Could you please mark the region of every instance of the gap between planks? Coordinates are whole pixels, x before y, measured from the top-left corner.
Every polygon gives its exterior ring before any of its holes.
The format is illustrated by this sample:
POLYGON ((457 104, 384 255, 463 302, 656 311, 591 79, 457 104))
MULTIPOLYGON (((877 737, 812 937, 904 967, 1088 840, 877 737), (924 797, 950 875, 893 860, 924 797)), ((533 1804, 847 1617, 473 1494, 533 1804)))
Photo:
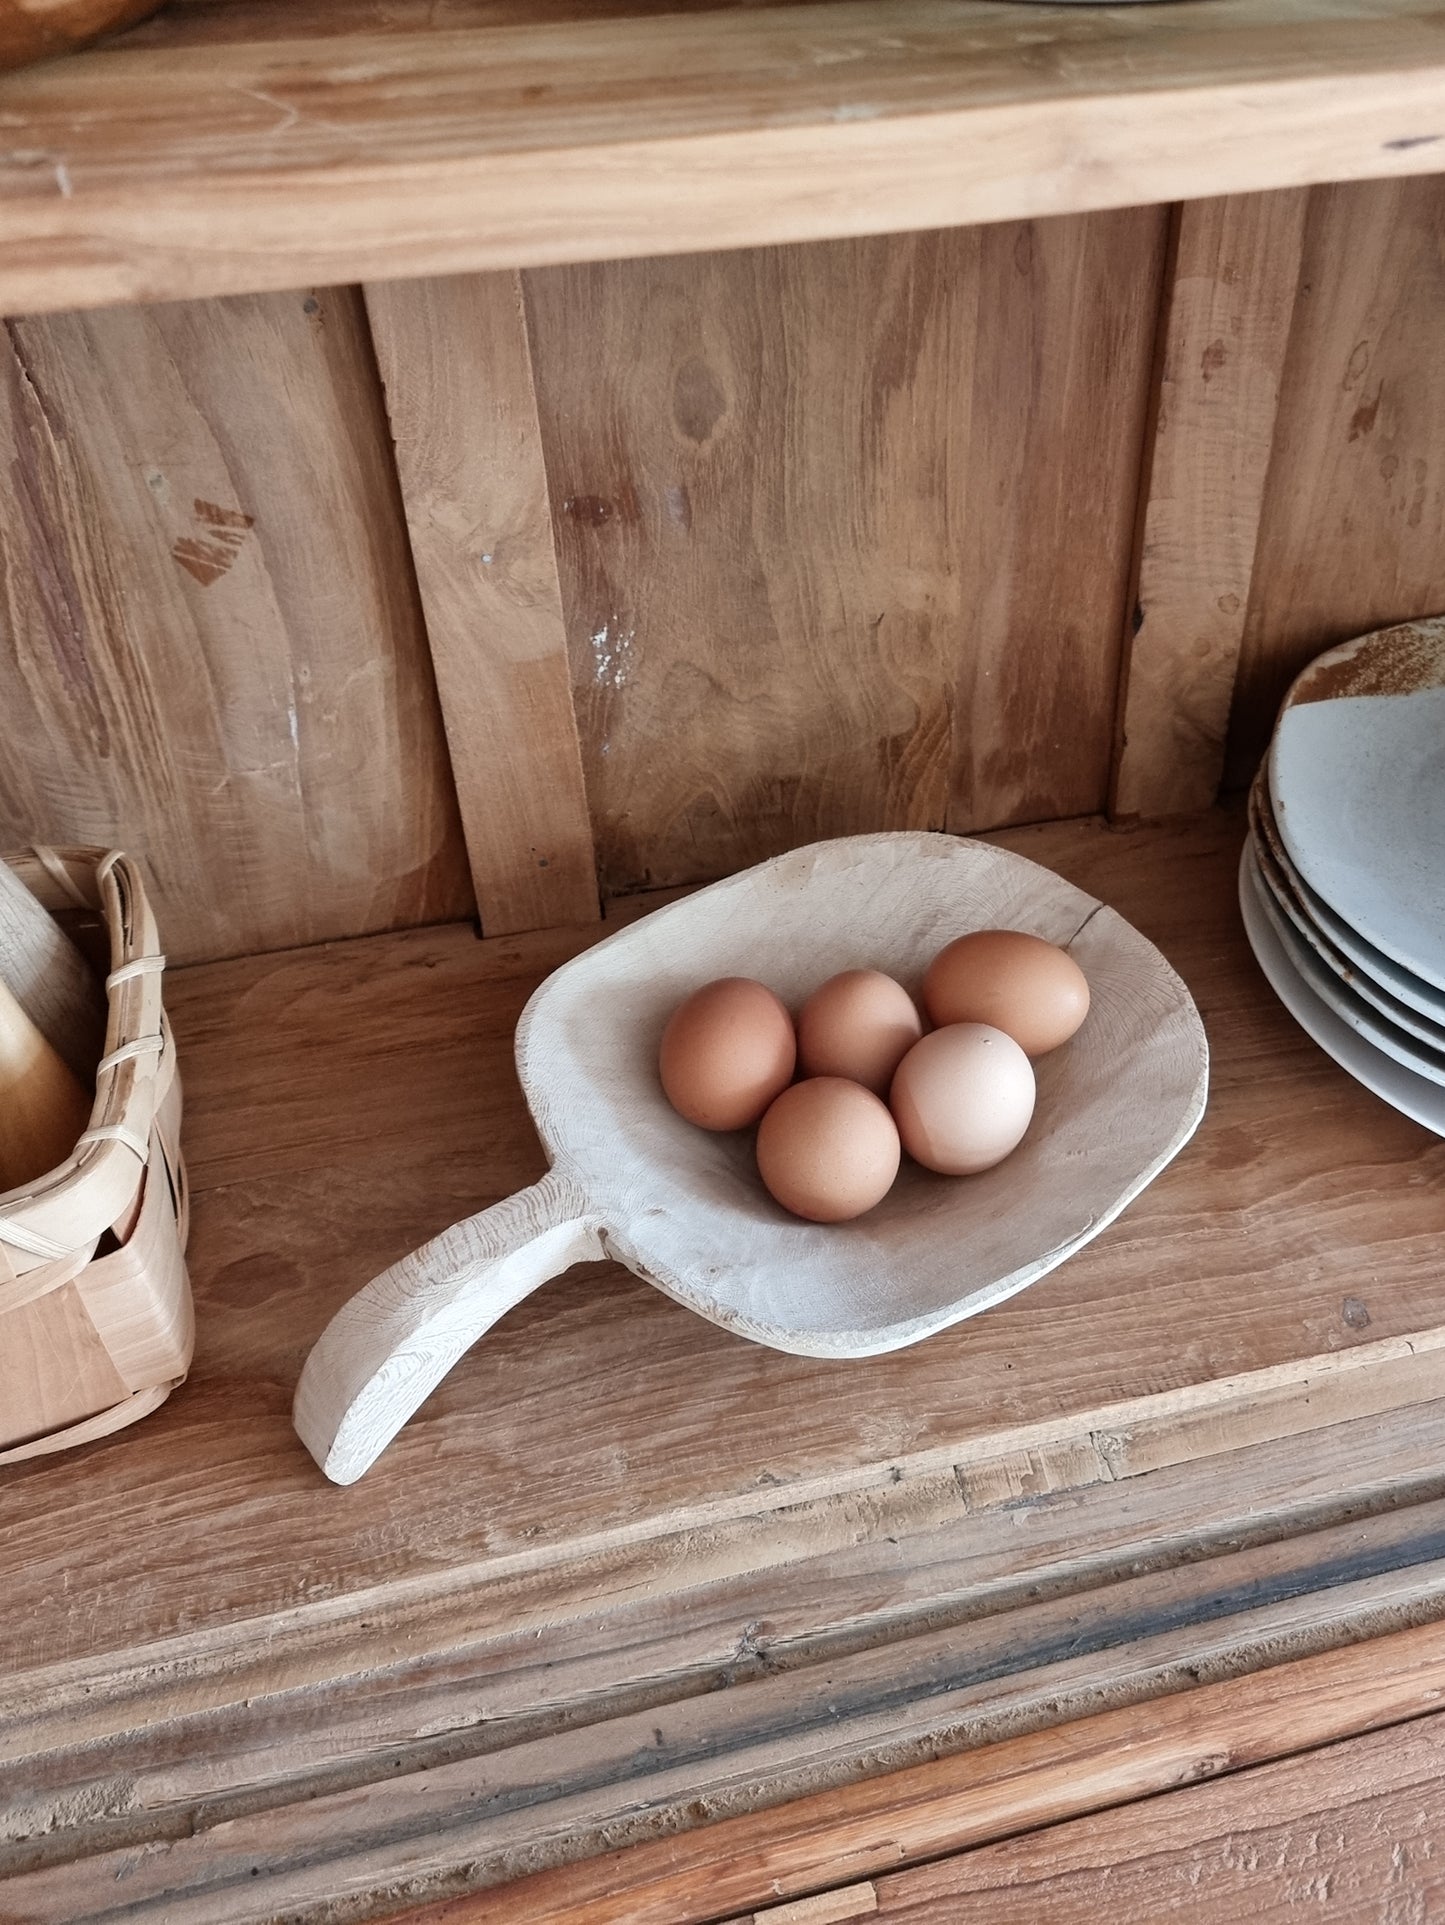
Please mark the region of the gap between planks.
POLYGON ((1190 813, 1210 807, 1219 792, 1284 368, 1301 267, 1308 189, 1187 202, 1178 210, 1153 411, 1153 441, 1145 463, 1136 592, 1127 618, 1112 815, 1125 819, 1190 813))

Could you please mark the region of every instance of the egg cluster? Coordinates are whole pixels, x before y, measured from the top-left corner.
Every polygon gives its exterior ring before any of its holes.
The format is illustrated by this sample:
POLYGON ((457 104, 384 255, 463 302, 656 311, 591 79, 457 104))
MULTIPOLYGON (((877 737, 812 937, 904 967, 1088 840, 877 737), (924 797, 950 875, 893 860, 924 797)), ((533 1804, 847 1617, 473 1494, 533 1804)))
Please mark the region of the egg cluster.
POLYGON ((903 985, 876 970, 856 969, 834 976, 812 993, 794 1019, 782 1001, 762 983, 743 977, 724 978, 701 987, 675 1010, 662 1036, 658 1069, 665 1094, 677 1113, 704 1130, 727 1131, 756 1127, 758 1173, 773 1198, 793 1213, 816 1222, 849 1221, 875 1206, 890 1190, 905 1152, 924 1167, 946 1175, 970 1175, 991 1168, 1019 1145, 1031 1121, 1036 1097, 1032 1060, 1065 1043, 1089 1012, 1089 984, 1072 956, 1040 938, 1017 931, 989 930, 964 935, 940 950, 925 975, 921 997, 931 1030, 903 985))

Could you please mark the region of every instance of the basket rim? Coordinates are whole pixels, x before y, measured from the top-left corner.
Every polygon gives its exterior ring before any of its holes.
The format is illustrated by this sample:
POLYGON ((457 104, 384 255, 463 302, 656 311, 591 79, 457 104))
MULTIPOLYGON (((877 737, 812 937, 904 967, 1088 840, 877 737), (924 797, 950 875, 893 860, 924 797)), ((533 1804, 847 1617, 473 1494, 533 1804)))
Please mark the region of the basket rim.
POLYGON ((37 848, 3 858, 46 908, 54 907, 57 894, 100 913, 111 941, 105 1041, 88 1128, 64 1163, 25 1186, 0 1195, 0 1273, 6 1265, 18 1276, 43 1265, 69 1260, 92 1247, 134 1200, 148 1159, 156 1113, 174 1076, 174 1047, 165 1017, 161 986, 165 960, 142 875, 134 860, 123 852, 95 847, 37 848))

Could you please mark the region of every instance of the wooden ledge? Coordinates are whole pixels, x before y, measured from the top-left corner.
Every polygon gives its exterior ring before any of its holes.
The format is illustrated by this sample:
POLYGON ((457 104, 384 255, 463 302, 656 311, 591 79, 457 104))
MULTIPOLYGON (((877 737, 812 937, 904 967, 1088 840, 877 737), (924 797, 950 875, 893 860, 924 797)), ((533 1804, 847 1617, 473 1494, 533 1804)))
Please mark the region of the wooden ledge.
POLYGON ((426 27, 402 0, 381 11, 396 30, 376 31, 376 9, 344 4, 288 29, 275 5, 182 8, 134 36, 0 80, 0 311, 7 313, 915 229, 1445 168, 1445 23, 1428 0, 1226 0, 1103 9, 935 0, 855 0, 653 14, 643 1, 628 14, 573 21, 548 4, 463 7, 461 27, 426 27))

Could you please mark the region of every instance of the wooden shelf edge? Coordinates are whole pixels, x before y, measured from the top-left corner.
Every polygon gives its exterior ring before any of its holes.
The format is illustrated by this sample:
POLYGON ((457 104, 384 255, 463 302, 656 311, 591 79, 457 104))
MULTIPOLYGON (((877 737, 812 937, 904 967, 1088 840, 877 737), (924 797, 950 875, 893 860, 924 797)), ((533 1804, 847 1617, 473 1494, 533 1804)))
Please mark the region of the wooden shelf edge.
POLYGON ((732 1913, 767 1908, 1049 1824, 1239 1771, 1434 1713, 1445 1703, 1445 1623, 1431 1624, 1048 1729, 920 1766, 541 1873, 510 1885, 389 1915, 395 1925, 475 1925, 498 1916, 538 1925, 703 1925, 732 1913))
POLYGON ((1285 7, 1282 0, 1212 0, 1208 8, 1034 9, 960 0, 834 0, 830 3, 530 26, 341 35, 308 41, 96 51, 0 79, 0 314, 935 228, 1445 168, 1445 31, 1422 0, 1285 7))

